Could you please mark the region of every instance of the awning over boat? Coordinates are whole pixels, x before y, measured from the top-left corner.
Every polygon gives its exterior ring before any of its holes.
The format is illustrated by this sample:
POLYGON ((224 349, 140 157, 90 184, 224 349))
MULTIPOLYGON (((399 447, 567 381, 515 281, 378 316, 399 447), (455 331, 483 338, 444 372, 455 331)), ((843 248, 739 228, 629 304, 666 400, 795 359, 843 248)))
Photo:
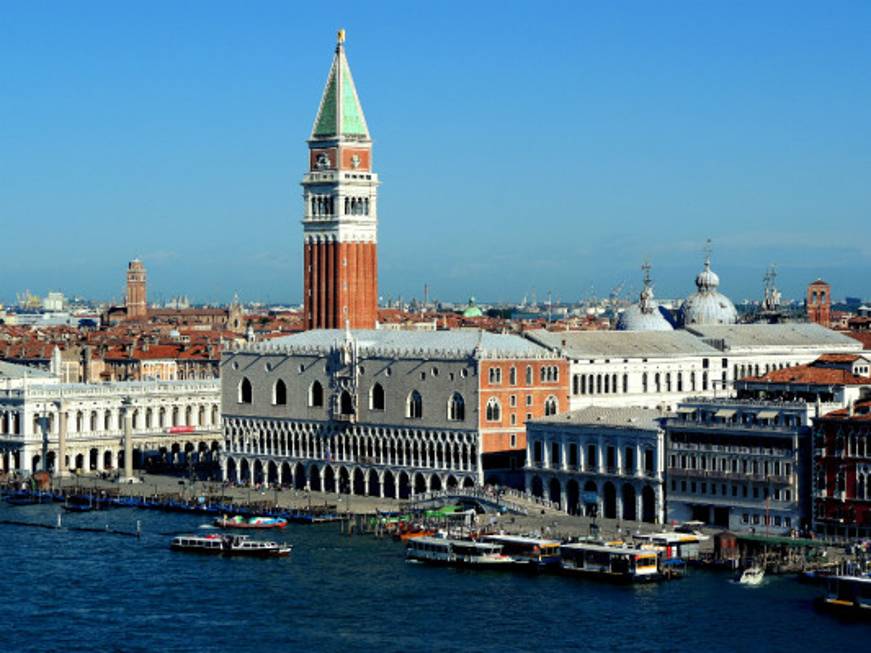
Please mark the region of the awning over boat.
POLYGON ((778 411, 760 411, 757 415, 757 419, 775 419, 778 415, 778 411))
POLYGON ((720 409, 715 413, 715 417, 728 419, 734 417, 737 411, 730 409, 720 409))
POLYGON ((684 414, 688 415, 693 414, 697 412, 697 409, 693 407, 678 407, 676 411, 679 414, 684 414))

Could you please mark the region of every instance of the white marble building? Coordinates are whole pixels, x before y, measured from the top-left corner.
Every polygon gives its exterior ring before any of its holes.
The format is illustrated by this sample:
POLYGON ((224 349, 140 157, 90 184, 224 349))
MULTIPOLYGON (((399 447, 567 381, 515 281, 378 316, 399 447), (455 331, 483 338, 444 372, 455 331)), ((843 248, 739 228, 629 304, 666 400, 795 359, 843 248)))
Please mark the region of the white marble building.
POLYGON ((60 473, 116 470, 123 467, 124 419, 129 416, 133 442, 133 459, 136 464, 147 454, 160 454, 169 462, 182 463, 189 454, 196 460, 215 458, 222 447, 219 380, 126 382, 98 384, 60 383, 48 373, 3 363, 0 372, 0 471, 27 474, 42 470, 60 473), (59 469, 56 463, 63 448, 64 465, 59 469))
POLYGON ((595 515, 607 518, 663 523, 665 514, 664 471, 665 464, 663 414, 654 410, 634 408, 603 408, 589 407, 565 414, 536 420, 527 424, 526 492, 556 502, 569 514, 595 515))
POLYGON ((693 326, 685 330, 665 331, 589 331, 557 332, 538 330, 526 334, 530 339, 568 358, 571 377, 570 398, 572 410, 593 406, 660 408, 672 411, 679 402, 689 397, 732 395, 734 380, 749 376, 761 375, 773 370, 809 363, 826 353, 855 353, 861 351, 861 342, 815 324, 770 324, 693 326))

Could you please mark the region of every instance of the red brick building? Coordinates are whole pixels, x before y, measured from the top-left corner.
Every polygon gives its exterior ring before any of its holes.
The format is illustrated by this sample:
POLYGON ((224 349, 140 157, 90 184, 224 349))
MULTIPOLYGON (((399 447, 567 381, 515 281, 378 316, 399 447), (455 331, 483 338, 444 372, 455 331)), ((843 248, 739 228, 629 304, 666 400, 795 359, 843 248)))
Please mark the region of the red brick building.
POLYGON ((853 404, 848 408, 831 412, 815 420, 815 526, 818 531, 830 534, 867 537, 871 536, 871 399, 853 404))
MULTIPOLYGON (((481 361, 479 373, 479 430, 481 434, 481 449, 486 481, 488 472, 499 470, 522 472, 526 450, 526 421, 565 412, 569 409, 569 373, 567 359, 485 359, 481 361)), ((505 480, 504 473, 499 478, 505 480)))
POLYGON ((816 323, 826 327, 830 327, 831 319, 831 286, 820 278, 808 285, 806 301, 807 317, 808 321, 816 323))

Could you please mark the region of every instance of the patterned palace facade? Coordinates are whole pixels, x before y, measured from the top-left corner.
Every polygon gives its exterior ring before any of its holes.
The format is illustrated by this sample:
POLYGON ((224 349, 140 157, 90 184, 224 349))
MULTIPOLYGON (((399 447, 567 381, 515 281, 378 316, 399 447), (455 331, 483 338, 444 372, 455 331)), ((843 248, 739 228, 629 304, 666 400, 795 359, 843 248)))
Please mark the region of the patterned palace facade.
POLYGON ((539 345, 517 336, 474 331, 427 332, 315 330, 224 353, 222 378, 225 443, 224 475, 228 480, 250 484, 277 483, 302 489, 404 498, 415 492, 482 484, 486 474, 521 474, 526 447, 525 424, 528 419, 555 414, 567 408, 567 363, 539 345))

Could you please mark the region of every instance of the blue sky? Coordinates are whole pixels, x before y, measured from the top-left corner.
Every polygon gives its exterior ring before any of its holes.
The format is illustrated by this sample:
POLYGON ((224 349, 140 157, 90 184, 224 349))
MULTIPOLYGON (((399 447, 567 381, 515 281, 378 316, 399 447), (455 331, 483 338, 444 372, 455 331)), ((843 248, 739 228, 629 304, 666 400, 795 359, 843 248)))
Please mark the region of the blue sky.
POLYGON ((0 14, 0 302, 25 289, 120 299, 126 261, 139 255, 150 271, 150 299, 187 293, 194 301, 227 301, 235 290, 245 299, 301 301, 301 177, 306 164, 306 141, 328 71, 337 27, 348 29, 347 52, 374 140, 374 166, 381 176, 379 242, 381 295, 421 296, 424 282, 444 300, 517 300, 532 290, 567 300, 606 293, 621 282, 637 293, 642 259, 650 258, 659 297, 689 294, 706 237, 714 240, 714 266, 732 299, 759 296, 766 265, 778 263, 780 288, 791 297, 818 275, 833 283, 835 296, 871 294, 871 2, 412 3, 191 2, 56 2, 4 3, 0 14))

